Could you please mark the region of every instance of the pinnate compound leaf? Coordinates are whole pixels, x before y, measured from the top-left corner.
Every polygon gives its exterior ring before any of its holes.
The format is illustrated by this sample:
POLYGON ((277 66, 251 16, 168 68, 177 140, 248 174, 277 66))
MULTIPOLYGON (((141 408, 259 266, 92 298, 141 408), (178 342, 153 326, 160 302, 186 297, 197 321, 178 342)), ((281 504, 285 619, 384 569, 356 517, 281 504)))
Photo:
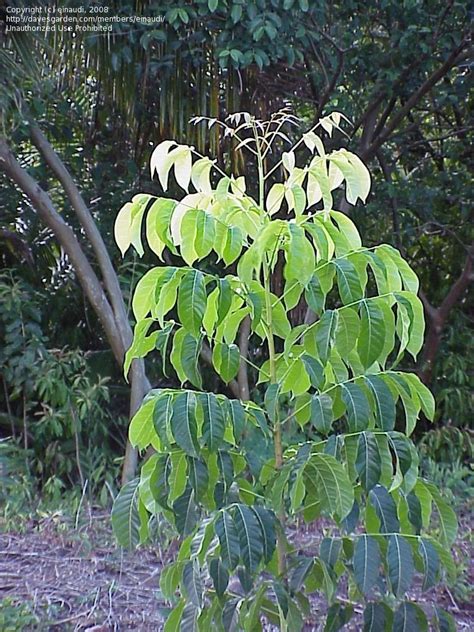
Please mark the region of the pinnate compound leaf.
POLYGON ((138 545, 140 538, 139 532, 140 528, 140 520, 138 508, 139 490, 139 483, 140 479, 136 478, 123 486, 114 501, 111 517, 113 530, 119 544, 125 548, 133 548, 138 545))
POLYGON ((414 570, 413 557, 412 548, 406 539, 401 535, 395 534, 389 536, 387 555, 388 574, 392 590, 395 596, 400 597, 410 588, 412 581, 414 570))
POLYGON ((355 547, 353 561, 355 580, 360 591, 365 595, 369 593, 378 580, 380 564, 381 563, 379 546, 375 538, 364 534, 357 539, 355 547))

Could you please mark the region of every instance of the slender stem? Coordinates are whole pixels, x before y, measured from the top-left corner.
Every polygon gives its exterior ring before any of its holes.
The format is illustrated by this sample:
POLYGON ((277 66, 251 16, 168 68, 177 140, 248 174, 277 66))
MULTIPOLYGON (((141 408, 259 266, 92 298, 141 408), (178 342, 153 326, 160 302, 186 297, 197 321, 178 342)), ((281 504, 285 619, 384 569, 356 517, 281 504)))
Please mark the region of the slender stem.
MULTIPOLYGON (((273 384, 277 382, 276 371, 276 356, 274 340, 272 316, 272 301, 270 281, 271 271, 271 262, 266 257, 262 265, 263 271, 266 311, 266 333, 269 355, 270 382, 273 384)), ((275 463, 276 469, 281 469, 283 462, 283 454, 281 430, 281 424, 279 418, 278 406, 274 423, 273 432, 275 463)), ((254 124, 254 135, 256 139, 257 153, 257 162, 259 183, 259 204, 262 209, 264 206, 264 191, 265 177, 261 146, 258 140, 258 133, 254 124)), ((284 533, 278 533, 277 540, 278 568, 279 574, 284 574, 286 570, 286 546, 284 533)), ((283 532, 285 527, 286 517, 283 505, 278 515, 283 532)), ((281 621, 282 626, 286 626, 286 621, 281 621)))

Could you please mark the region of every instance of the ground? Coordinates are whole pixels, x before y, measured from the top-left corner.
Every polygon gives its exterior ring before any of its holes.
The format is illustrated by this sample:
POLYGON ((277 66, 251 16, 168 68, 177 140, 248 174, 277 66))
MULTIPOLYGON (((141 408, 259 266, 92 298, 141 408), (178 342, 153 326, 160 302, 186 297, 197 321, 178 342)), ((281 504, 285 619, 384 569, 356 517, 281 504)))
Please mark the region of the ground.
MULTIPOLYGON (((163 630, 163 604, 159 597, 158 586, 160 571, 173 557, 175 547, 171 544, 161 551, 159 547, 144 547, 133 553, 121 551, 116 545, 110 530, 109 514, 105 512, 84 510, 80 520, 56 514, 27 523, 19 534, 11 528, 0 536, 0 630, 7 632, 36 630, 106 632, 132 630, 140 632, 163 630)), ((455 617, 459 630, 474 630, 474 606, 469 604, 463 592, 468 585, 472 586, 473 570, 472 564, 457 586, 451 589, 442 586, 422 594, 415 590, 412 596, 426 604, 435 603, 450 611, 455 617)), ((461 517, 460 537, 455 548, 456 561, 460 567, 469 561, 468 528, 468 515, 461 517)), ((302 527, 292 529, 290 538, 304 541, 305 548, 317 550, 323 524, 308 530, 302 527)), ((305 628, 306 632, 320 630, 320 615, 305 628)), ((361 630, 360 619, 361 608, 354 608, 359 615, 347 630, 361 630)), ((313 610, 321 612, 323 601, 315 597, 313 610)))

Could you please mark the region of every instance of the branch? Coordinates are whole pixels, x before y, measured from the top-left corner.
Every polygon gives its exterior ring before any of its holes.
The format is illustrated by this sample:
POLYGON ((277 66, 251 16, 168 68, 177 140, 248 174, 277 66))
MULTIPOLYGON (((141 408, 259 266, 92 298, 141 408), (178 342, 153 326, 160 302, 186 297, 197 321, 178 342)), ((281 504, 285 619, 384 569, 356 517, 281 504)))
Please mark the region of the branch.
POLYGON ((67 254, 73 265, 80 283, 85 293, 93 307, 105 331, 115 357, 121 366, 125 351, 125 347, 121 338, 118 334, 113 313, 110 305, 99 281, 80 245, 73 231, 56 210, 50 197, 17 161, 4 138, 0 138, 0 167, 29 199, 42 220, 53 232, 61 246, 67 254))
POLYGON ((423 292, 420 292, 420 297, 423 302, 425 309, 430 321, 430 324, 424 347, 421 363, 420 377, 425 384, 429 384, 432 380, 434 364, 441 341, 442 333, 447 319, 451 310, 460 299, 468 287, 470 283, 474 281, 473 265, 474 253, 474 243, 468 248, 468 252, 463 269, 461 273, 438 308, 434 308, 429 302, 423 292))
POLYGON ((114 314, 117 325, 125 348, 130 346, 133 335, 128 319, 119 282, 103 239, 91 214, 79 190, 66 167, 38 126, 30 122, 31 137, 34 144, 38 149, 46 162, 61 184, 82 226, 95 254, 102 276, 103 280, 114 314))
POLYGON ((370 145, 362 153, 361 158, 366 160, 375 154, 379 148, 390 136, 400 123, 410 111, 438 82, 446 73, 465 57, 463 51, 466 47, 468 43, 467 38, 464 38, 459 45, 451 53, 443 64, 428 77, 425 81, 410 97, 403 106, 395 114, 390 120, 388 124, 385 128, 370 145))
POLYGON ((250 393, 248 375, 248 369, 246 361, 248 355, 249 341, 251 330, 250 326, 251 324, 250 317, 246 316, 241 324, 239 332, 239 349, 241 358, 239 368, 238 377, 239 395, 240 399, 245 401, 250 399, 250 393))

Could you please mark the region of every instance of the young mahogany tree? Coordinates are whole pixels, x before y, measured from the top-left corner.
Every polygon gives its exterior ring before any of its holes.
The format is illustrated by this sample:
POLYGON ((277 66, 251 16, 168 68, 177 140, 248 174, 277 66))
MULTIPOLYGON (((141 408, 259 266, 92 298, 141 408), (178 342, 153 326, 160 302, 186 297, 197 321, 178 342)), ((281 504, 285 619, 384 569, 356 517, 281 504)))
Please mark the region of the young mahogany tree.
MULTIPOLYGON (((138 283, 132 300, 136 326, 124 368, 157 348, 166 367, 169 359, 183 387, 151 390, 131 423, 129 440, 142 451, 152 445, 155 451, 142 467, 140 477, 124 486, 115 502, 111 520, 120 545, 132 547, 147 540, 154 518, 159 514, 174 525, 182 540, 176 561, 162 572, 160 590, 173 607, 163 630, 261 630, 264 620, 284 631, 297 632, 310 615, 310 594, 321 590, 330 602, 324 630, 339 630, 353 615, 352 603, 366 599, 363 630, 427 630, 427 616, 419 606, 405 598, 416 570, 421 573, 425 590, 454 569, 449 550, 456 534, 456 518, 433 484, 418 478, 418 455, 410 438, 421 410, 428 419, 434 416, 434 399, 416 375, 396 369, 405 351, 416 357, 423 343, 424 323, 416 276, 394 247, 383 245, 366 248, 349 217, 333 209, 332 191, 345 182, 345 196, 351 204, 368 197, 371 176, 359 158, 344 148, 328 153, 314 129, 321 127, 330 134, 344 118, 337 112, 325 117, 279 158, 276 148, 289 141, 283 127, 297 121, 283 110, 263 123, 246 113, 230 115, 224 123, 199 117, 193 122, 222 125, 233 149, 250 151, 256 171, 246 178, 227 175, 214 161, 197 153, 194 148, 165 140, 153 152, 150 165, 166 192, 170 171, 187 194, 179 201, 140 194, 122 208, 116 220, 116 240, 123 253, 131 245, 142 255, 141 232, 145 215, 148 246, 161 258, 166 247, 183 265, 161 265, 148 271, 138 283), (225 384, 236 378, 243 361, 256 378, 255 401, 243 401, 205 390, 199 364, 203 348, 225 384), (289 535, 288 524, 301 517, 309 523, 325 515, 335 527, 321 542, 318 556, 289 535), (247 320, 256 352, 249 358, 236 343, 241 325, 247 320), (309 308, 306 323, 291 327, 288 313, 303 300, 309 308), (283 291, 275 292, 274 273, 283 266, 283 291), (346 598, 338 602, 338 583, 347 586, 346 598), (298 150, 310 160, 297 167, 298 150), (256 197, 246 191, 255 183, 256 197)), ((444 631, 453 626, 448 614, 435 607, 435 625, 444 631)))

